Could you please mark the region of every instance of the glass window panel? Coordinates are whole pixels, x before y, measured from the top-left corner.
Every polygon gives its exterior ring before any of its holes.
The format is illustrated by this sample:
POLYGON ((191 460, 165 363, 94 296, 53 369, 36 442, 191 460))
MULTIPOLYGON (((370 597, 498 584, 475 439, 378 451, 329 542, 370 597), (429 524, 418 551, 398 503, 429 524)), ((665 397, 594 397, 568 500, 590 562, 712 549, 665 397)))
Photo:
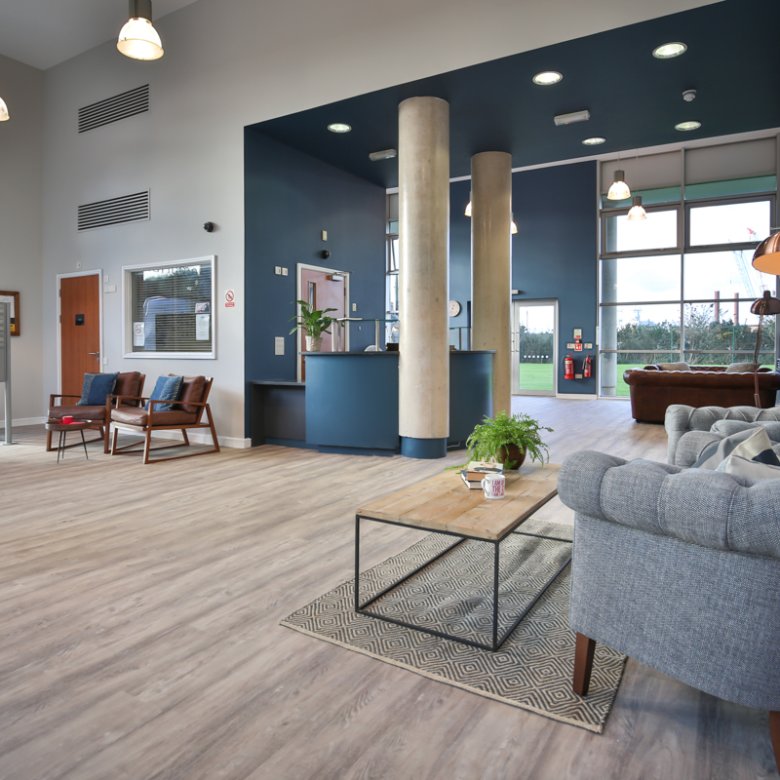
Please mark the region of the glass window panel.
POLYGON ((678 350, 680 343, 680 306, 676 304, 652 305, 644 305, 616 306, 617 349, 625 352, 650 350, 655 351, 678 350))
POLYGON ((172 353, 184 353, 213 358, 214 330, 213 259, 202 260, 125 270, 124 281, 129 293, 129 321, 126 339, 128 354, 141 354, 145 357, 167 357, 172 353))
POLYGON ((607 303, 617 302, 679 300, 681 293, 681 256, 665 256, 614 258, 601 261, 602 302, 607 303))
POLYGON ((601 395, 605 397, 628 397, 630 393, 629 387, 623 379, 623 375, 626 370, 638 368, 640 369, 649 364, 679 362, 680 358, 679 352, 661 352, 636 353, 632 352, 602 353, 600 358, 601 395))
MULTIPOLYGON (((716 308, 715 304, 686 304, 684 308, 686 361, 706 365, 725 365, 735 362, 749 362, 753 360, 758 332, 759 317, 750 313, 751 301, 724 301, 716 308)), ((774 365, 775 316, 766 316, 762 321, 760 352, 760 362, 770 366, 774 365)))
POLYGON ((648 211, 646 220, 630 222, 627 218, 627 214, 605 216, 604 224, 607 252, 639 252, 652 249, 668 249, 677 247, 677 222, 678 214, 677 209, 667 210, 648 211))
POLYGON ((774 290, 774 279, 769 275, 763 274, 754 269, 751 262, 754 250, 732 250, 732 251, 686 254, 684 260, 684 278, 683 295, 686 300, 705 299, 722 299, 739 297, 754 300, 762 294, 764 289, 774 290))
POLYGON ((771 202, 767 200, 742 203, 733 203, 691 207, 689 212, 690 232, 690 246, 700 246, 761 241, 769 235, 771 220, 771 202))

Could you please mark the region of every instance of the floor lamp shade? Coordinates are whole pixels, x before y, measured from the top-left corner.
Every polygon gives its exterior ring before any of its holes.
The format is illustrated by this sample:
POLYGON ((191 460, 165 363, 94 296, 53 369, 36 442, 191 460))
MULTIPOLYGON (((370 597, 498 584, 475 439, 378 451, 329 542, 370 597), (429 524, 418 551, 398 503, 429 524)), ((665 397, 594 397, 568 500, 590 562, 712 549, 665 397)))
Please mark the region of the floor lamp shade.
POLYGON ((777 275, 780 275, 780 231, 771 235, 759 244, 755 251, 752 261, 752 266, 761 272, 777 275))

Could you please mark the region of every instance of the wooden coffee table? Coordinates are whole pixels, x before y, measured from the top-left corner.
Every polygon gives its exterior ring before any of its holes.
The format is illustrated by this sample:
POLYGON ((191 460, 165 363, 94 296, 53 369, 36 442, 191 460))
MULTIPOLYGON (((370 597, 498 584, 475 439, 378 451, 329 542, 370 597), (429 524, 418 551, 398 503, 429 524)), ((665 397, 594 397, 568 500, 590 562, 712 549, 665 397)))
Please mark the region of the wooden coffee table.
POLYGON ((494 651, 499 648, 554 580, 571 561, 570 555, 503 634, 499 637, 499 559, 501 542, 513 532, 572 544, 570 540, 515 530, 557 494, 557 482, 560 466, 549 464, 543 466, 526 466, 518 473, 506 474, 506 498, 499 500, 486 500, 481 490, 467 490, 457 471, 447 471, 385 495, 359 508, 355 517, 355 563, 354 608, 359 613, 469 645, 494 651), (439 631, 367 610, 370 605, 436 561, 467 539, 493 544, 492 640, 489 644, 439 631), (455 543, 364 602, 360 603, 360 525, 362 519, 458 537, 455 543))

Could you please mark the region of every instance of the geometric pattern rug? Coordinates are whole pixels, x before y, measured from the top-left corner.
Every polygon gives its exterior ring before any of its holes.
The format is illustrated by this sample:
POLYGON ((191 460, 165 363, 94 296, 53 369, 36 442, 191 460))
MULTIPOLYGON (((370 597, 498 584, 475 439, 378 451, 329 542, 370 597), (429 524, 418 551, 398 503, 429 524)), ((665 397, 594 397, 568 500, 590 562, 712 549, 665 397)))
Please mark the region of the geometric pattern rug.
MULTIPOLYGON (((588 697, 582 698, 572 692, 574 634, 568 624, 570 568, 566 567, 503 644, 495 653, 354 612, 353 580, 349 580, 285 618, 280 625, 471 692, 600 734, 618 691, 626 658, 602 644, 597 644, 588 697)), ((492 545, 466 540, 418 574, 371 605, 368 609, 460 636, 487 642, 492 619, 492 545)), ((513 533, 502 542, 500 553, 500 627, 507 627, 571 553, 571 544, 513 533)), ((452 537, 430 534, 407 549, 360 574, 361 603, 452 544, 452 537)), ((525 523, 522 530, 571 539, 571 527, 535 521, 525 523)))

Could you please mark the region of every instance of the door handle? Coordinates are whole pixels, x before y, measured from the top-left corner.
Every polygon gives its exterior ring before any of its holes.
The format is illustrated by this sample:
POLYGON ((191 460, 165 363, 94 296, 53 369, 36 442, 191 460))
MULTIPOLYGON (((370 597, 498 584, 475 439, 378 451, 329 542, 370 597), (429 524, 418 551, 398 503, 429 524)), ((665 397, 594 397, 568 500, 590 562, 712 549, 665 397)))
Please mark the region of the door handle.
POLYGON ((88 352, 87 355, 91 356, 95 356, 99 357, 100 356, 100 352, 88 352))

